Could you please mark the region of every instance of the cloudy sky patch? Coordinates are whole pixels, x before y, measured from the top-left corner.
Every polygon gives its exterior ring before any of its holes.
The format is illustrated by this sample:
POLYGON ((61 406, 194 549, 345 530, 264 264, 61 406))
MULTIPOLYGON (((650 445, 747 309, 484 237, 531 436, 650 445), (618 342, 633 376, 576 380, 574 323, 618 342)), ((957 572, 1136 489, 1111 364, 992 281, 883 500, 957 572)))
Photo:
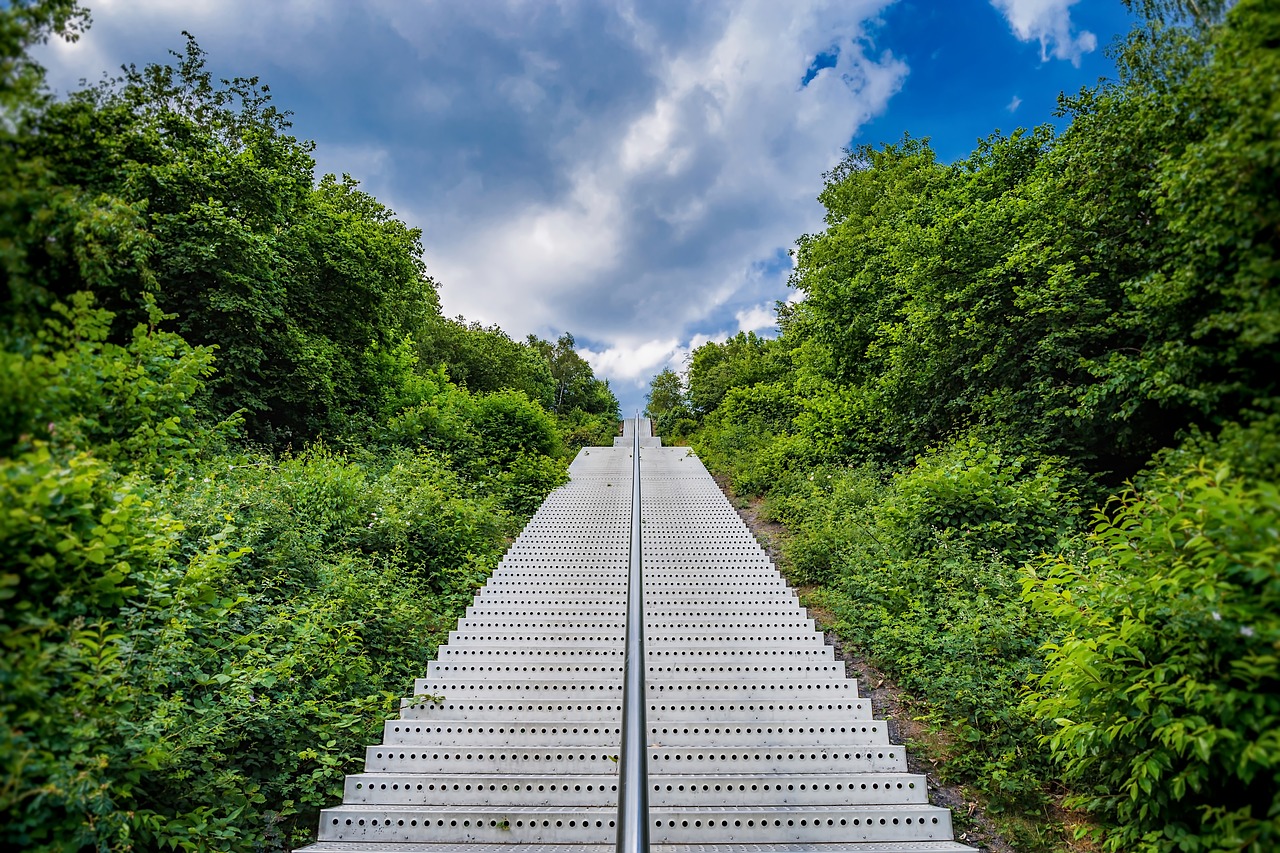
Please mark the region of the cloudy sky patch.
POLYGON ((931 137, 943 160, 962 156, 1016 110, 1026 125, 1049 120, 1058 91, 1090 84, 1112 69, 1095 46, 1128 26, 1112 0, 961 0, 946 4, 909 0, 729 0, 447 2, 443 0, 89 0, 95 24, 77 45, 52 44, 41 52, 54 87, 62 91, 126 64, 160 61, 183 46, 182 29, 195 34, 217 76, 261 76, 282 108, 293 110, 296 135, 316 140, 319 170, 350 173, 412 225, 422 228, 427 267, 440 284, 445 312, 504 326, 513 336, 575 334, 593 367, 612 381, 627 411, 641 401, 650 376, 667 366, 681 367, 691 347, 744 329, 770 334, 774 302, 795 294, 785 286, 795 237, 821 228, 821 178, 851 144, 895 141, 905 132, 931 137), (1009 102, 1010 81, 1017 81, 1020 97, 1009 102))

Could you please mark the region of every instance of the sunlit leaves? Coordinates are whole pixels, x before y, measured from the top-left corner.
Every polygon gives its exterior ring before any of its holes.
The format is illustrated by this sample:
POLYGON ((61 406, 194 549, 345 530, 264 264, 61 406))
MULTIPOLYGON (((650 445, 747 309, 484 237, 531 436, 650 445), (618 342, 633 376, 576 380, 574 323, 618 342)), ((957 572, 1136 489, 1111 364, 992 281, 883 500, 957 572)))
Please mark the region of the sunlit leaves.
MULTIPOLYGON (((1200 464, 1184 470, 1159 469, 1144 477, 1142 490, 1125 493, 1097 516, 1088 551, 1078 558, 1056 557, 1027 579, 1030 600, 1062 628, 1063 638, 1046 648, 1049 667, 1028 707, 1056 728, 1047 741, 1081 791, 1078 801, 1113 818, 1117 827, 1106 844, 1113 851, 1171 849, 1142 841, 1145 832, 1176 830, 1203 844, 1172 849, 1224 849, 1243 830, 1241 849, 1267 850, 1280 840, 1275 820, 1280 788, 1280 705, 1275 688, 1280 682, 1280 526, 1280 496, 1275 483, 1234 475, 1229 468, 1200 464)), ((1274 429, 1273 418, 1253 430, 1274 429)))

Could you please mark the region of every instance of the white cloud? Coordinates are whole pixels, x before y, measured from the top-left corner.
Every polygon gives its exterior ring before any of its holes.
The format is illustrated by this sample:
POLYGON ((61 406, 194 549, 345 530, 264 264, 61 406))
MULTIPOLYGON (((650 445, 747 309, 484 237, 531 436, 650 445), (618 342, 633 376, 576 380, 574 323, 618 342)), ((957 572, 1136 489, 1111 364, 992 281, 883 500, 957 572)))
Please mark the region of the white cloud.
POLYGON ((1016 111, 1022 103, 1022 99, 1015 94, 1010 101, 1006 108, 1010 113, 1016 112, 1016 111))
POLYGON ((729 332, 719 332, 712 335, 701 334, 701 333, 693 335, 689 342, 687 349, 690 353, 708 342, 723 343, 730 337, 729 332))
POLYGON ((777 324, 776 309, 772 303, 766 303, 739 311, 735 315, 741 332, 749 332, 764 329, 774 328, 777 324))
POLYGON ((596 372, 609 376, 614 381, 636 387, 646 387, 651 377, 668 367, 682 371, 682 353, 686 352, 675 339, 666 339, 620 343, 598 351, 581 346, 578 351, 596 372))
POLYGON ((427 228, 428 259, 443 284, 442 296, 449 311, 550 334, 565 328, 612 345, 592 355, 594 366, 617 383, 645 381, 664 364, 652 349, 621 342, 648 333, 647 341, 668 341, 695 332, 727 308, 741 328, 773 326, 757 307, 788 295, 783 276, 763 277, 750 271, 761 246, 788 246, 797 234, 821 225, 821 207, 814 201, 821 173, 833 166, 861 124, 884 109, 907 73, 906 65, 891 56, 865 50, 862 23, 884 6, 883 2, 815 2, 788 4, 762 2, 728 5, 702 14, 724 23, 680 48, 648 38, 644 26, 635 26, 632 43, 648 45, 643 67, 657 80, 651 95, 612 127, 585 114, 554 151, 564 190, 543 203, 462 227, 427 228), (802 88, 798 85, 814 55, 836 43, 841 49, 836 65, 802 88))
POLYGON ((334 0, 279 0, 269 3, 233 0, 94 0, 89 5, 93 21, 88 33, 73 45, 55 39, 38 54, 48 69, 50 88, 64 93, 76 87, 82 78, 94 83, 105 74, 116 76, 123 65, 171 61, 168 52, 184 50, 183 30, 193 33, 206 49, 217 44, 216 63, 232 62, 238 67, 227 76, 264 75, 274 56, 282 54, 296 61, 309 61, 310 67, 317 70, 327 57, 304 48, 310 36, 318 31, 332 30, 342 6, 334 0))
POLYGON ((1018 39, 1025 42, 1039 41, 1042 61, 1047 61, 1051 57, 1070 61, 1078 67, 1083 54, 1091 52, 1097 48, 1097 36, 1086 30, 1075 34, 1069 11, 1080 0, 991 0, 992 5, 1004 15, 1018 39))
POLYGON ((346 144, 318 141, 313 156, 316 162, 316 175, 331 174, 340 175, 348 174, 362 183, 379 180, 392 172, 393 168, 390 152, 384 147, 376 144, 346 144))
POLYGON ((709 342, 722 343, 731 336, 728 331, 720 331, 713 334, 695 333, 683 345, 674 339, 630 340, 597 350, 587 347, 579 347, 578 351, 597 373, 609 377, 615 392, 623 402, 623 415, 636 406, 646 392, 653 377, 668 368, 682 375, 686 372, 691 353, 699 347, 709 342))

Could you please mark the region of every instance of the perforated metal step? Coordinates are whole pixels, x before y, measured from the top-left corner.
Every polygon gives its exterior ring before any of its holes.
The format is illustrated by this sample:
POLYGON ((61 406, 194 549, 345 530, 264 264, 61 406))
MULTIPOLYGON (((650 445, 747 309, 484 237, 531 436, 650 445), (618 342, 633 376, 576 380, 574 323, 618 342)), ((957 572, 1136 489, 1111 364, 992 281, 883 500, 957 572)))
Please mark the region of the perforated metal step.
MULTIPOLYGON (((664 448, 640 422, 651 840, 655 853, 793 853, 804 849, 836 853, 956 853, 973 849, 953 841, 949 811, 929 805, 924 777, 906 772, 904 748, 889 743, 887 733, 789 589, 696 457, 685 448, 664 448)), ((495 853, 517 842, 529 853, 599 853, 613 849, 617 802, 632 465, 631 423, 613 448, 585 448, 573 462, 569 484, 553 493, 522 532, 402 707, 400 717, 385 724, 383 744, 368 747, 365 772, 347 777, 343 805, 322 812, 319 840, 308 853, 495 853)))

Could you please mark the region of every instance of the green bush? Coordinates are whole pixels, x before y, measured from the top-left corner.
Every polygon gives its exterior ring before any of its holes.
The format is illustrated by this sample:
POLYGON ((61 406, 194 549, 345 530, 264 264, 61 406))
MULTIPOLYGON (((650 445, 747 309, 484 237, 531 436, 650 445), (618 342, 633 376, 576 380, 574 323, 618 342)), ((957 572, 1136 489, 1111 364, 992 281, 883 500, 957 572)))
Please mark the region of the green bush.
POLYGON ((7 448, 29 446, 32 439, 89 449, 106 461, 155 473, 180 462, 202 439, 207 442, 212 436, 195 421, 195 407, 190 400, 214 371, 212 349, 190 346, 177 335, 157 329, 165 318, 148 298, 148 323, 138 323, 124 346, 108 340, 114 314, 96 306, 92 293, 74 293, 67 304, 57 303, 34 336, 14 336, 0 355, 0 444, 7 448))
MULTIPOLYGON (((740 493, 754 493, 764 491, 781 469, 801 467, 810 456, 807 452, 795 459, 785 452, 763 459, 758 455, 776 441, 787 441, 791 421, 797 409, 789 388, 780 383, 772 385, 758 385, 730 388, 718 409, 707 418, 693 445, 711 468, 728 473, 733 489, 740 493)), ((803 449, 803 445, 792 444, 793 448, 803 449)))
POLYGON ((514 515, 520 517, 528 517, 534 513, 552 490, 568 481, 568 467, 564 459, 530 454, 518 456, 492 479, 494 491, 503 507, 514 515))
POLYGON ((930 707, 932 724, 948 732, 956 747, 939 770, 944 778, 965 782, 988 794, 990 808, 1043 809, 1046 784, 1053 774, 1046 750, 1036 746, 1041 726, 1019 704, 1020 695, 1043 666, 1038 650, 1051 628, 1032 614, 1021 599, 1019 565, 1025 556, 1056 545, 1070 533, 1077 510, 1061 460, 1034 460, 966 436, 920 457, 915 465, 891 477, 870 465, 853 468, 828 466, 781 474, 772 484, 766 505, 771 515, 787 524, 793 534, 784 547, 795 581, 823 585, 817 600, 836 614, 836 632, 866 651, 873 662, 930 707))
POLYGON ((614 438, 619 435, 619 422, 616 411, 602 414, 590 414, 581 409, 574 409, 567 413, 561 413, 556 416, 562 433, 567 456, 571 457, 584 447, 603 446, 612 446, 614 438))
POLYGON ((477 446, 478 455, 490 462, 503 465, 523 454, 554 456, 560 454, 563 450, 555 419, 544 409, 521 391, 499 391, 474 397, 473 422, 478 439, 477 446))
MULTIPOLYGON (((1047 741, 1078 793, 1074 801, 1103 816, 1114 828, 1105 833, 1105 850, 1118 851, 1274 850, 1280 843, 1280 534, 1280 493, 1274 480, 1236 472, 1219 460, 1269 447, 1270 457, 1248 459, 1246 468, 1275 473, 1277 418, 1271 417, 1248 429, 1229 427, 1220 450, 1191 465, 1159 465, 1143 477, 1141 488, 1118 495, 1097 517, 1083 553, 1047 559, 1026 581, 1029 601, 1061 627, 1063 637, 1046 648, 1048 667, 1026 707, 1055 729, 1047 741)), ((1214 449, 1199 438, 1189 444, 1199 450, 1214 449)), ((1185 450, 1165 461, 1185 462, 1185 450)))
POLYGON ((831 585, 839 580, 838 565, 840 557, 848 551, 855 539, 867 533, 860 527, 865 522, 864 509, 881 498, 885 486, 880 472, 873 467, 847 468, 825 466, 803 471, 786 471, 779 474, 767 496, 765 508, 770 517, 788 525, 793 535, 787 542, 785 552, 793 579, 801 583, 831 585))
POLYGON ((894 529, 895 535, 914 550, 925 549, 938 533, 953 534, 977 549, 991 549, 1015 563, 1056 547, 1064 536, 1072 532, 1080 509, 1062 458, 1034 459, 1022 454, 1010 453, 970 435, 931 450, 916 459, 915 465, 894 480, 893 499, 883 507, 882 518, 894 529))
POLYGON ((363 744, 377 740, 381 720, 393 709, 498 559, 513 524, 494 499, 469 496, 471 489, 430 453, 399 452, 375 470, 319 447, 295 457, 218 457, 162 485, 117 474, 85 453, 64 457, 42 444, 0 465, 0 554, 17 573, 0 577, 5 664, 0 712, 0 751, 7 769, 0 812, 13 837, 33 850, 180 846, 195 850, 242 848, 286 849, 311 837, 318 807, 338 797, 343 774, 357 770, 363 744))

